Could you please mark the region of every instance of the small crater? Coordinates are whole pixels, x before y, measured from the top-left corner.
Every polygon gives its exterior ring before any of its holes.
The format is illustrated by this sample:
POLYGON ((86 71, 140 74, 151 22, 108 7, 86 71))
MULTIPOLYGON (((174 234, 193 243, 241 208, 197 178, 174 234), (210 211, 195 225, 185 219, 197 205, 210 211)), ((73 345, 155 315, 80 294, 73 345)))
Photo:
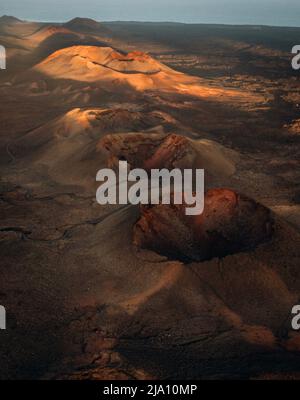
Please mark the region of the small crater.
POLYGON ((133 241, 137 247, 154 251, 173 260, 178 260, 186 263, 195 261, 199 262, 209 260, 216 257, 221 258, 228 255, 255 249, 258 245, 271 239, 273 231, 273 221, 270 210, 259 204, 252 199, 228 189, 211 189, 205 193, 205 208, 202 215, 190 216, 185 215, 185 205, 163 205, 141 206, 141 217, 134 226, 133 241))

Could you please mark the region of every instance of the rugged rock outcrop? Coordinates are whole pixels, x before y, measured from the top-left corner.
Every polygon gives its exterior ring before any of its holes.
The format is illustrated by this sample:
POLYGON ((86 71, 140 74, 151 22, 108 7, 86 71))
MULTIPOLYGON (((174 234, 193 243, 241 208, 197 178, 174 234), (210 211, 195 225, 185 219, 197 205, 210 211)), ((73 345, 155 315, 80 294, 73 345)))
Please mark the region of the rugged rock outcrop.
POLYGON ((185 215, 185 205, 154 205, 141 207, 141 217, 134 227, 133 241, 136 246, 155 251, 172 259, 184 261, 184 262, 209 260, 215 257, 222 257, 239 252, 253 249, 261 243, 268 241, 272 235, 272 218, 268 209, 243 195, 228 189, 211 189, 205 195, 205 207, 202 215, 192 217, 185 215))
POLYGON ((117 167, 119 160, 125 160, 129 163, 131 168, 142 168, 148 171, 152 169, 161 168, 171 169, 178 168, 182 169, 187 168, 204 168, 207 180, 211 177, 220 178, 229 177, 235 173, 235 165, 239 158, 237 153, 213 141, 204 139, 195 140, 176 134, 148 133, 133 133, 108 135, 102 138, 98 145, 98 149, 105 149, 108 153, 108 165, 112 168, 117 167))

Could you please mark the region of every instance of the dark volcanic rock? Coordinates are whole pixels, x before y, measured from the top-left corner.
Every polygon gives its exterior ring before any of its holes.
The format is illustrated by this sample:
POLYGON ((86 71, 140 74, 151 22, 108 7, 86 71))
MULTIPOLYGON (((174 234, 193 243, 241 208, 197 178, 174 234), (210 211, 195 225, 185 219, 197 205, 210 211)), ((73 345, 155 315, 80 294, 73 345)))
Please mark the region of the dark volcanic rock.
POLYGON ((148 171, 165 168, 170 169, 178 168, 180 169, 201 168, 205 169, 206 182, 217 178, 218 180, 230 177, 234 174, 236 170, 235 165, 237 160, 237 156, 232 150, 228 149, 213 141, 203 139, 195 140, 176 134, 154 133, 142 133, 111 134, 107 135, 99 141, 97 148, 104 151, 108 154, 107 163, 110 168, 118 168, 119 160, 126 160, 129 164, 131 168, 142 168, 148 171))
POLYGON ((214 189, 207 191, 205 197, 205 208, 203 214, 198 216, 186 216, 185 211, 185 205, 158 205, 141 207, 141 217, 134 227, 134 245, 155 251, 172 259, 180 260, 185 262, 210 260, 215 257, 223 257, 227 255, 253 249, 258 245, 270 239, 272 235, 273 220, 268 209, 245 196, 228 189, 214 189))

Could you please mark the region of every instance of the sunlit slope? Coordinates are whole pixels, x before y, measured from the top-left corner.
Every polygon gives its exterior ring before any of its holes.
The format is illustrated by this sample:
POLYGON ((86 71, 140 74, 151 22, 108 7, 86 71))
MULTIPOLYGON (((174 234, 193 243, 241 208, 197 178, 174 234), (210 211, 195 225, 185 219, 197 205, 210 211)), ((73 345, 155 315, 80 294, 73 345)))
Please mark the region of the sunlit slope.
POLYGON ((109 47, 85 46, 74 46, 64 49, 58 50, 34 67, 34 70, 53 78, 67 79, 85 82, 100 82, 101 84, 116 87, 123 85, 129 86, 137 91, 156 90, 180 93, 182 94, 222 100, 224 99, 231 99, 237 101, 253 101, 262 102, 264 99, 259 95, 238 90, 226 89, 210 86, 204 81, 197 77, 193 77, 176 71, 161 63, 145 53, 136 51, 128 54, 123 54, 109 47))

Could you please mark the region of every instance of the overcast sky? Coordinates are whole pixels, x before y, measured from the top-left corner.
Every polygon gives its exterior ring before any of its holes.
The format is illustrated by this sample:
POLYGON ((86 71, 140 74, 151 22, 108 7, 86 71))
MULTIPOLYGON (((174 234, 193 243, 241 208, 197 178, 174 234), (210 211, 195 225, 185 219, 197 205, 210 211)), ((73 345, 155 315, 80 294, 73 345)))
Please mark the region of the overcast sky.
POLYGON ((149 21, 169 21, 215 23, 236 24, 259 24, 293 26, 300 26, 300 0, 72 0, 0 0, 0 14, 14 15, 20 18, 43 21, 64 21, 77 16, 94 18, 101 21, 122 20, 149 21))

